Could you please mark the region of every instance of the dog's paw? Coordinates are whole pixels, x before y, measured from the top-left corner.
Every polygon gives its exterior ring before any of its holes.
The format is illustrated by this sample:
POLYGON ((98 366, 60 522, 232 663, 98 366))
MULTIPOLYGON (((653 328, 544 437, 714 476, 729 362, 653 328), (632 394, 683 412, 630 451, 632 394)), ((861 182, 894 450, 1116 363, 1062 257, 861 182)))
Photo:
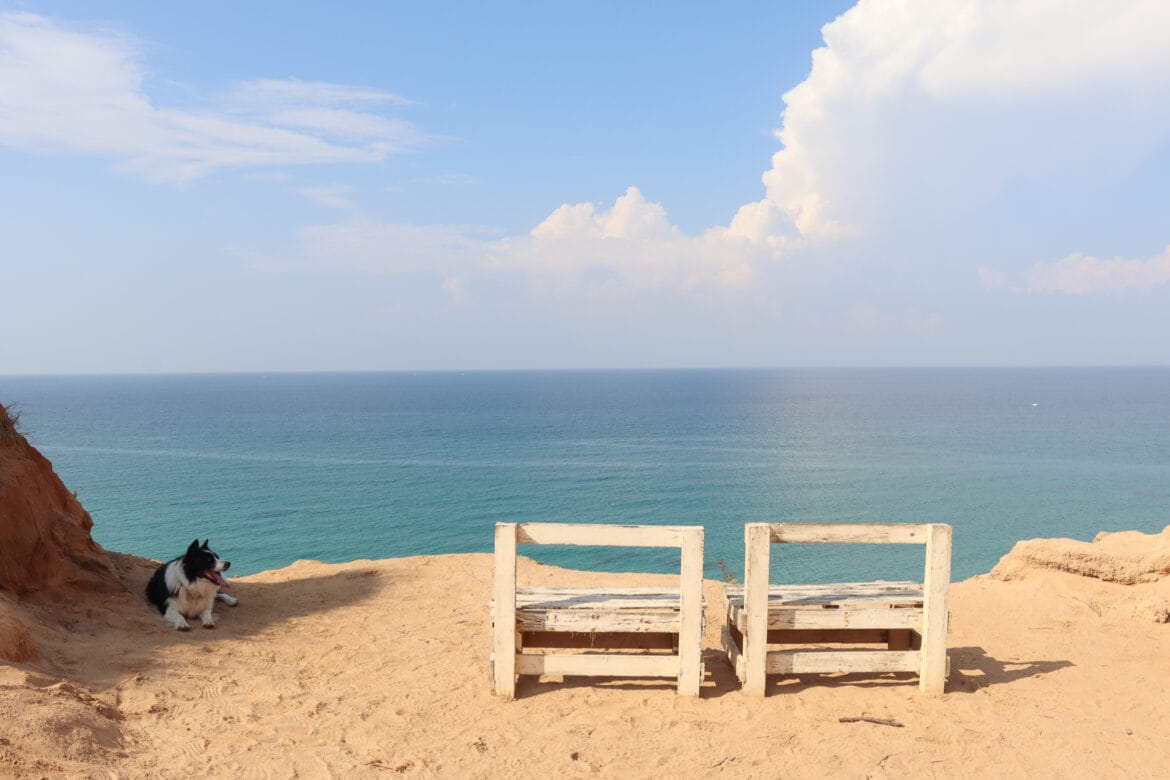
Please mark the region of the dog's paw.
POLYGON ((183 632, 190 631, 192 627, 188 624, 184 623, 175 626, 176 630, 183 632))
POLYGON ((208 629, 215 629, 217 625, 213 622, 208 622, 210 623, 203 623, 203 628, 208 629))

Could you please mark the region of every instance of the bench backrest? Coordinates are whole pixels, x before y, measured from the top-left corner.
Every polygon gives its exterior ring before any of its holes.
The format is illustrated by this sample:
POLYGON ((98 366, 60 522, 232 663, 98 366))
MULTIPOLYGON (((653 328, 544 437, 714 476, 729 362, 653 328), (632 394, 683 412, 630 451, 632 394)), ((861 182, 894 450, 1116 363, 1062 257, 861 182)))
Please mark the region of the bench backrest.
POLYGON ((703 531, 702 526, 660 526, 592 524, 532 523, 497 523, 497 543, 502 531, 506 541, 514 533, 514 544, 524 544, 650 547, 676 547, 684 549, 690 544, 702 543, 703 531))
POLYGON ((818 543, 841 544, 920 544, 925 546, 925 562, 923 585, 925 600, 930 602, 932 594, 944 600, 950 577, 952 527, 946 524, 862 524, 747 523, 745 527, 745 599, 754 588, 759 598, 761 589, 765 604, 770 570, 770 544, 814 544, 818 543))
POLYGON ((680 568, 684 599, 687 594, 689 582, 697 582, 700 596, 703 570, 703 549, 704 529, 700 526, 655 526, 588 524, 534 523, 497 523, 495 531, 495 558, 496 598, 498 604, 502 595, 507 601, 509 592, 514 602, 517 545, 522 544, 647 547, 676 547, 681 549, 680 568))
MULTIPOLYGON (((680 569, 681 581, 681 609, 685 615, 690 607, 701 602, 702 590, 704 529, 700 526, 659 526, 541 523, 497 523, 495 528, 494 573, 494 593, 496 609, 510 611, 514 620, 516 589, 516 558, 518 544, 545 544, 591 546, 676 547, 681 549, 680 569)), ((506 619, 508 613, 497 613, 506 619)))

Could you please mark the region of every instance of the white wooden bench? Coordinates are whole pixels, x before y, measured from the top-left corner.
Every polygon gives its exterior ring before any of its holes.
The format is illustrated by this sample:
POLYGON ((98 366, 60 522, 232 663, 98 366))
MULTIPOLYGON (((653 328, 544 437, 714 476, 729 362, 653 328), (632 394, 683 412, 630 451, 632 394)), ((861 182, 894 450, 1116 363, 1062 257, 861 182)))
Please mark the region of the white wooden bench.
POLYGON ((496 693, 511 699, 515 694, 516 674, 653 677, 677 677, 678 693, 698 697, 703 671, 700 646, 703 629, 703 528, 698 526, 634 526, 583 524, 497 523, 495 535, 492 674, 496 693), (517 587, 516 562, 518 544, 544 544, 680 548, 680 588, 593 588, 517 587), (525 652, 535 649, 588 649, 581 653, 525 652))
POLYGON ((726 623, 722 631, 723 646, 747 694, 764 696, 766 674, 789 674, 917 672, 920 690, 932 695, 942 695, 947 671, 946 643, 952 528, 944 524, 781 524, 751 523, 745 526, 745 585, 725 587, 726 623), (925 544, 924 582, 877 582, 818 585, 769 585, 770 547, 774 543, 925 544), (769 650, 769 644, 797 646, 769 650), (847 646, 858 644, 871 645, 865 649, 847 646))

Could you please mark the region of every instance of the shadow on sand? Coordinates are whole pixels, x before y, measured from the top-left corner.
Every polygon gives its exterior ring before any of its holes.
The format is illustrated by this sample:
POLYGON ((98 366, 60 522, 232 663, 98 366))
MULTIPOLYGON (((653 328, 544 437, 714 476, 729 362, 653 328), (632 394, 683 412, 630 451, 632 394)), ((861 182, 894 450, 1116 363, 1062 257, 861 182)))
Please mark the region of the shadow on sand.
MULTIPOLYGON (((945 694, 962 694, 1072 667, 1072 663, 1066 660, 1000 661, 990 656, 980 647, 948 648, 951 665, 951 673, 945 688, 945 694)), ((917 675, 908 673, 809 675, 797 676, 769 676, 765 695, 779 695, 795 693, 814 687, 853 687, 866 688, 917 685, 917 675)), ((570 688, 596 688, 610 690, 675 690, 675 681, 668 679, 634 679, 614 677, 567 677, 562 681, 541 682, 537 677, 520 677, 516 691, 517 699, 570 688)), ((741 686, 725 654, 720 650, 707 648, 702 652, 706 672, 700 695, 705 699, 715 699, 740 690, 741 686)))
POLYGON ((1001 661, 990 656, 980 647, 959 647, 947 649, 951 662, 951 674, 946 687, 946 693, 968 693, 991 686, 1006 684, 1075 666, 1071 661, 1061 660, 1001 661))
POLYGON ((145 586, 157 563, 127 555, 110 554, 125 591, 114 594, 94 594, 93 599, 79 598, 46 609, 54 614, 55 631, 42 644, 44 659, 52 670, 87 685, 108 685, 125 676, 147 672, 165 663, 165 656, 174 647, 207 650, 220 643, 260 637, 272 628, 318 614, 323 622, 309 621, 305 624, 306 636, 327 630, 326 613, 366 601, 388 589, 401 585, 397 578, 391 583, 388 571, 374 567, 351 567, 325 574, 294 577, 280 582, 236 582, 230 592, 239 599, 239 606, 233 608, 221 603, 214 607, 218 622, 214 629, 204 629, 198 619, 189 619, 190 631, 178 631, 164 622, 156 609, 144 599, 145 586), (86 654, 79 657, 76 648, 88 645, 96 663, 88 663, 86 654), (55 636, 65 639, 59 648, 55 636), (112 648, 117 657, 109 657, 112 648))

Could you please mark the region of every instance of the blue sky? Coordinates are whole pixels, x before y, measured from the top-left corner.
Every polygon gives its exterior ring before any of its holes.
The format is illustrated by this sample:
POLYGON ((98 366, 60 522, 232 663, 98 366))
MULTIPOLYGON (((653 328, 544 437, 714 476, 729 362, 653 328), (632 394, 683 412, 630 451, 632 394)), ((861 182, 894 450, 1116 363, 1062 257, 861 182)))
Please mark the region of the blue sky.
POLYGON ((7 293, 0 309, 0 373, 25 373, 717 366, 1167 364, 1170 355, 1170 6, 1153 2, 914 2, 513 4, 301 3, 105 4, 0 2, 0 268, 7 293))

